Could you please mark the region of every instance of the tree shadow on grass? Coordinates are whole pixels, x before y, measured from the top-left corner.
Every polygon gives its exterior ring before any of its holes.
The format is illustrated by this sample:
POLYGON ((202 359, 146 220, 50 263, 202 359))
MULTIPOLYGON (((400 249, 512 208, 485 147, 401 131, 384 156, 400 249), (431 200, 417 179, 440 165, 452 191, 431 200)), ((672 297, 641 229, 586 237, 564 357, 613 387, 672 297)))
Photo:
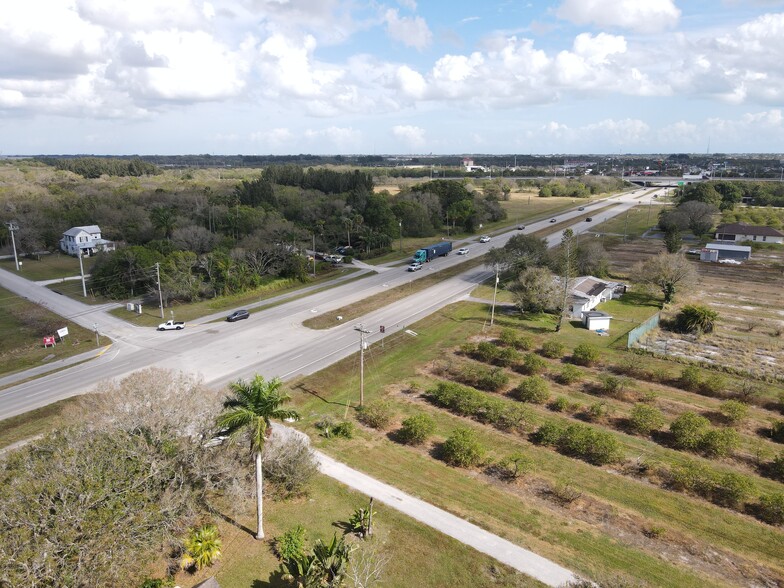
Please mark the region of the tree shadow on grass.
POLYGON ((210 509, 211 513, 219 517, 226 522, 239 529, 254 537, 257 533, 244 525, 240 523, 231 517, 214 509, 210 509))
POLYGON ((298 390, 315 397, 325 403, 340 406, 345 406, 344 402, 331 401, 322 396, 319 392, 313 389, 306 387, 304 383, 299 383, 292 387, 293 389, 298 390))
POLYGON ((269 579, 266 581, 257 579, 252 582, 250 586, 252 588, 291 588, 292 583, 283 579, 283 572, 280 570, 276 570, 270 574, 269 579))

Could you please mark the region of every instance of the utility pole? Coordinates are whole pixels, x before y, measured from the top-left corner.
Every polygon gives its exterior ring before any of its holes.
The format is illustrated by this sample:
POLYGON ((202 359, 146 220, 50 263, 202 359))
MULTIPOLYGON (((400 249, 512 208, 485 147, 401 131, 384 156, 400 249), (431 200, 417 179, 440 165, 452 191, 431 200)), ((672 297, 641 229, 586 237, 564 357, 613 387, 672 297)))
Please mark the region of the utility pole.
POLYGON ((14 232, 19 229, 18 225, 14 221, 10 222, 7 222, 6 225, 11 235, 15 264, 16 270, 18 271, 20 270, 15 242, 14 232))
POLYGON ((161 319, 165 319, 162 298, 162 293, 160 279, 160 270, 159 265, 160 265, 157 261, 155 265, 156 269, 156 278, 158 287, 159 297, 159 301, 160 313, 161 319))
POLYGON ((312 248, 313 254, 313 272, 314 278, 316 275, 316 260, 315 253, 316 255, 315 242, 315 233, 313 233, 313 250, 312 248))
POLYGON ((399 220, 399 242, 400 240, 399 249, 402 254, 402 220, 403 219, 399 220))
POLYGON ((83 297, 87 298, 86 290, 85 277, 84 273, 82 255, 82 250, 80 246, 78 249, 78 256, 80 268, 81 281, 83 290, 83 297))
POLYGON ((492 327, 494 323, 494 313, 496 302, 497 292, 499 280, 499 271, 498 264, 495 264, 495 281, 493 298, 493 302, 491 312, 491 319, 490 326, 492 327))
POLYGON ((627 232, 628 220, 628 216, 629 210, 628 207, 626 213, 625 218, 624 229, 623 242, 627 241, 626 240, 627 232))
POLYGON ((98 346, 100 345, 99 340, 99 336, 98 327, 97 323, 94 323, 93 325, 96 338, 96 346, 98 346))
POLYGON ((364 402, 364 353, 366 345, 365 340, 365 335, 370 333, 370 330, 365 330, 363 324, 361 323, 353 328, 360 333, 360 399, 359 406, 362 407, 364 402))

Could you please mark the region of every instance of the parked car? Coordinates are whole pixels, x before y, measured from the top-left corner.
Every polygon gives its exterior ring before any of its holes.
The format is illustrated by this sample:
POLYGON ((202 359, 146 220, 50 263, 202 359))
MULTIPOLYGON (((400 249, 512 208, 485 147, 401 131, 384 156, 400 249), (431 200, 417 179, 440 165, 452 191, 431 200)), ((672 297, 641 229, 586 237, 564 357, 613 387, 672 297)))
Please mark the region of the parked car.
POLYGON ((557 222, 556 218, 552 218, 549 222, 551 223, 555 223, 557 222))
POLYGON ((588 217, 584 220, 587 222, 591 222, 592 221, 592 217, 588 217))
POLYGON ((457 254, 460 255, 465 255, 469 253, 469 249, 464 247, 459 249, 458 248, 457 254))
POLYGON ((486 235, 484 235, 480 237, 479 242, 482 243, 486 243, 490 241, 490 237, 486 235))
POLYGON ((227 322, 233 322, 249 318, 249 314, 248 310, 241 309, 233 312, 225 318, 227 322))
POLYGON ((407 271, 412 272, 420 270, 422 268, 422 264, 417 262, 414 262, 408 266, 407 271))
POLYGON ((158 331, 175 330, 179 330, 183 329, 185 325, 183 321, 179 321, 170 320, 166 322, 158 325, 157 329, 158 331))

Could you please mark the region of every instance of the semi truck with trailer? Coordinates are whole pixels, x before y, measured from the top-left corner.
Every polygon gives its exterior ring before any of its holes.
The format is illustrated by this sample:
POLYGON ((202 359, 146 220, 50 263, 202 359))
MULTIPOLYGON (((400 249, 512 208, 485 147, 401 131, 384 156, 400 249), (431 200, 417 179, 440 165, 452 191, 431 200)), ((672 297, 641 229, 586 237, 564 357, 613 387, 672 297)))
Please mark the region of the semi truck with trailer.
POLYGON ((443 241, 427 247, 417 250, 412 259, 413 262, 423 263, 428 262, 437 257, 448 255, 452 250, 452 241, 443 241))

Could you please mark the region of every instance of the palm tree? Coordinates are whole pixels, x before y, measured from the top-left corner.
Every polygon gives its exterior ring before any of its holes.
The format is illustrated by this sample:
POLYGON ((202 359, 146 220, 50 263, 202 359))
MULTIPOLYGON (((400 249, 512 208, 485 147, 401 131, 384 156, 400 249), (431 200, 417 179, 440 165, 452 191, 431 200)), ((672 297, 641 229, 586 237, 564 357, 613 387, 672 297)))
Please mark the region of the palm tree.
POLYGON ((235 395, 226 399, 223 405, 224 411, 217 417, 217 425, 233 439, 242 432, 247 432, 255 461, 257 512, 257 539, 264 538, 262 522, 262 492, 263 486, 262 455, 268 427, 271 419, 300 419, 295 411, 281 408, 282 404, 290 399, 279 391, 283 383, 277 377, 267 382, 263 376, 257 374, 250 382, 240 380, 230 384, 230 389, 235 395))
POLYGON ((209 524, 197 529, 191 528, 187 537, 183 539, 184 551, 180 564, 181 568, 185 570, 192 569, 201 570, 203 567, 212 565, 221 555, 221 542, 218 531, 215 525, 209 524))

